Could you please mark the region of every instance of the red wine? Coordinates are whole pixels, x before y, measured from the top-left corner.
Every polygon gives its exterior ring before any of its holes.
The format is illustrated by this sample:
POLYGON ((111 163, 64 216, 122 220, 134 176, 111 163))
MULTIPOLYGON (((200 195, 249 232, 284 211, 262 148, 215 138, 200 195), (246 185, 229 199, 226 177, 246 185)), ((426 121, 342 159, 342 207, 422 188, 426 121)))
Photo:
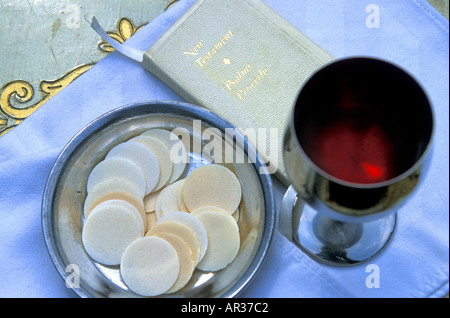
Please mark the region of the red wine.
POLYGON ((342 181, 360 184, 372 184, 390 180, 411 169, 427 148, 432 135, 433 118, 428 99, 421 88, 414 79, 395 66, 376 60, 359 58, 340 61, 322 69, 306 82, 298 96, 294 111, 294 127, 300 146, 313 163, 328 174, 342 181))
POLYGON ((333 177, 347 182, 363 184, 368 184, 382 182, 398 176, 397 161, 397 152, 396 138, 393 138, 375 114, 367 113, 352 113, 344 116, 336 114, 314 129, 310 134, 305 146, 305 151, 312 161, 321 169, 333 177))

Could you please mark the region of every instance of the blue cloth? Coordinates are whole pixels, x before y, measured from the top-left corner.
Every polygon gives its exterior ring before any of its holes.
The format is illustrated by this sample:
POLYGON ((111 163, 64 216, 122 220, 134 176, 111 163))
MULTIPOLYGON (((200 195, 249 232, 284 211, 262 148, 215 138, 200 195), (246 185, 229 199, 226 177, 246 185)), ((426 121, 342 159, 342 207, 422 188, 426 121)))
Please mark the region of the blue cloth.
MULTIPOLYGON (((241 296, 246 297, 441 297, 449 291, 449 125, 449 23, 424 0, 375 1, 380 14, 379 28, 368 28, 377 20, 370 19, 372 0, 342 0, 326 1, 304 0, 265 0, 269 5, 336 58, 358 55, 381 57, 397 63, 415 76, 427 91, 434 105, 437 123, 433 164, 419 192, 399 212, 398 227, 393 240, 382 254, 370 263, 378 266, 380 275, 380 288, 367 288, 366 281, 371 272, 366 272, 367 264, 349 268, 333 268, 316 263, 296 248, 276 231, 264 266, 241 296)), ((40 208, 41 198, 47 175, 58 154, 71 138, 88 123, 107 111, 126 104, 148 100, 181 100, 181 98, 136 63, 113 52, 64 89, 13 130, 0 138, 0 273, 0 297, 74 297, 73 293, 67 288, 53 266, 46 250, 41 231, 40 208)), ((194 0, 182 0, 128 40, 127 44, 144 51, 191 6, 194 0)), ((275 189, 278 207, 285 188, 277 183, 275 189)))

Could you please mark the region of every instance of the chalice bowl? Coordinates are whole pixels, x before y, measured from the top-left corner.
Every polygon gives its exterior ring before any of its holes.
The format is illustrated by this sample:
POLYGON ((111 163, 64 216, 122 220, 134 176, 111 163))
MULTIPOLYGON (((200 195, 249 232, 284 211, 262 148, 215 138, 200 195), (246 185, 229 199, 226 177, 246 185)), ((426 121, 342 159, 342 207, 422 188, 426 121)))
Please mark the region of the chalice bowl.
MULTIPOLYGON (((314 260, 330 265, 347 266, 359 264, 375 257, 389 242, 395 231, 398 211, 419 186, 431 161, 434 120, 432 106, 423 88, 414 78, 401 68, 387 61, 366 57, 355 57, 337 60, 321 68, 308 79, 299 90, 284 141, 284 161, 291 184, 284 197, 279 211, 279 231, 314 260)), ((408 218, 408 210, 398 213, 408 218)))

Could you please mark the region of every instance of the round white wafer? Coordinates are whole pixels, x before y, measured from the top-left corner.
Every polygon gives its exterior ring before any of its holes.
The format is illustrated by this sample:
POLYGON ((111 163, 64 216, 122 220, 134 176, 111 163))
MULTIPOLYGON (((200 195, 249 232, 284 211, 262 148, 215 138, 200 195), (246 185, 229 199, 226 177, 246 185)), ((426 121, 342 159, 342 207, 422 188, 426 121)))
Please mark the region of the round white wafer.
POLYGON ((89 214, 93 207, 99 203, 98 199, 108 194, 118 192, 129 193, 132 197, 136 198, 136 201, 141 201, 143 197, 143 193, 137 187, 130 183, 119 178, 112 177, 96 185, 87 195, 84 204, 84 210, 85 218, 89 214))
POLYGON ((82 232, 82 241, 86 251, 95 261, 105 265, 119 265, 123 253, 129 244, 135 240, 141 237, 141 227, 135 215, 125 207, 117 205, 107 205, 94 208, 94 209, 85 223, 82 232))
MULTIPOLYGON (((216 207, 210 206, 206 206, 197 209, 191 212, 192 215, 196 216, 204 212, 216 212, 221 213, 226 215, 230 215, 230 213, 227 211, 223 209, 216 207)), ((231 215, 236 220, 234 221, 239 222, 240 216, 240 209, 239 206, 231 215)))
POLYGON ((184 181, 181 187, 178 192, 178 205, 180 209, 180 211, 186 212, 190 212, 188 208, 186 206, 184 202, 183 195, 183 189, 184 181))
POLYGON ((233 172, 232 172, 227 168, 217 164, 211 164, 202 166, 194 170, 185 180, 183 187, 183 196, 184 202, 188 209, 192 211, 203 206, 215 206, 230 211, 230 214, 236 210, 240 203, 241 199, 241 187, 239 181, 233 172))
POLYGON ((207 250, 208 244, 208 240, 207 233, 205 228, 198 218, 195 217, 195 216, 185 212, 175 211, 177 212, 172 212, 165 215, 160 219, 159 219, 158 223, 168 222, 172 221, 181 223, 186 226, 190 228, 196 235, 200 246, 200 252, 198 262, 202 260, 207 250))
POLYGON ((202 212, 197 217, 202 223, 207 231, 208 239, 208 248, 201 262, 197 263, 197 268, 204 271, 216 271, 224 268, 234 260, 239 250, 240 244, 240 240, 239 229, 236 222, 232 216, 214 212, 202 212))
POLYGON ((155 187, 153 191, 156 191, 167 185, 171 177, 173 169, 173 164, 171 160, 169 148, 162 142, 158 139, 153 137, 140 135, 130 140, 133 141, 138 142, 150 148, 156 155, 158 159, 160 170, 160 176, 158 182, 155 187))
POLYGON ((160 189, 159 191, 153 192, 148 195, 144 197, 144 209, 146 213, 153 212, 155 211, 156 207, 156 202, 160 193, 163 189, 160 189))
POLYGON ((179 276, 180 266, 178 255, 174 247, 167 240, 154 236, 137 239, 128 246, 123 254, 120 264, 120 273, 125 283, 132 291, 143 296, 156 296, 167 292, 174 284, 179 276))
POLYGON ((200 253, 200 244, 197 235, 187 226, 181 223, 173 221, 161 222, 161 224, 159 221, 147 232, 146 236, 152 236, 163 232, 172 234, 177 235, 183 239, 188 245, 192 252, 195 264, 197 264, 199 259, 200 253))
POLYGON ((162 188, 160 193, 156 200, 155 205, 155 214, 157 219, 161 218, 164 215, 162 210, 161 209, 161 203, 162 199, 169 190, 170 190, 169 187, 170 186, 162 188))
POLYGON ((160 202, 160 217, 171 212, 178 211, 182 210, 181 209, 178 203, 178 196, 184 182, 184 180, 180 180, 166 187, 167 190, 165 190, 160 202))
POLYGON ((198 208, 191 212, 192 215, 197 216, 205 212, 214 212, 221 213, 227 215, 231 215, 228 211, 224 210, 224 209, 213 206, 205 206, 198 208))
POLYGON ((131 161, 137 165, 141 170, 145 178, 146 184, 146 189, 145 193, 146 195, 151 193, 157 184, 159 179, 160 171, 158 159, 154 152, 148 147, 137 142, 129 141, 120 144, 111 149, 105 159, 116 157, 127 159, 131 161))
POLYGON ((171 161, 174 163, 172 175, 168 182, 169 184, 174 182, 179 179, 185 170, 188 160, 188 155, 185 147, 182 141, 174 134, 171 131, 163 129, 152 129, 147 131, 142 134, 144 136, 149 136, 157 138, 166 145, 170 151, 171 157, 171 161))
POLYGON ((124 180, 129 183, 134 185, 143 193, 145 193, 146 187, 146 183, 145 178, 140 168, 134 163, 130 160, 122 158, 110 158, 104 160, 94 167, 90 174, 88 178, 87 185, 87 191, 88 193, 97 185, 113 177, 116 177, 124 180))
POLYGON ((128 202, 123 200, 120 200, 115 199, 111 200, 105 201, 96 206, 98 207, 112 205, 118 205, 127 208, 135 216, 139 223, 141 228, 141 236, 144 236, 145 232, 144 220, 143 219, 137 208, 128 202))
POLYGON ((193 259, 192 252, 187 243, 183 239, 176 235, 169 233, 162 232, 155 235, 156 236, 166 240, 168 242, 174 247, 178 255, 180 263, 180 269, 178 277, 175 283, 166 293, 173 293, 179 290, 185 286, 188 282, 192 276, 193 272, 195 268, 195 264, 193 259))
POLYGON ((95 191, 90 193, 93 194, 88 196, 85 202, 85 211, 84 209, 85 218, 88 218, 92 210, 97 206, 103 202, 111 200, 122 200, 127 202, 134 206, 138 211, 142 218, 144 222, 144 227, 146 232, 148 230, 147 225, 145 214, 143 201, 136 197, 132 193, 126 192, 111 192, 105 193, 101 195, 96 195, 95 191))

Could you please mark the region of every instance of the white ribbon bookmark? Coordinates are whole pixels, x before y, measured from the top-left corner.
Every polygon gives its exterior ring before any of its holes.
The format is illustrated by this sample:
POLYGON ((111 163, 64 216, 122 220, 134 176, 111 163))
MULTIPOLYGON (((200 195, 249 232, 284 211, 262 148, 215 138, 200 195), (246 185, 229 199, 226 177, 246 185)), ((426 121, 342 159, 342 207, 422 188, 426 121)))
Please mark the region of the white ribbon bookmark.
POLYGON ((108 35, 100 25, 94 15, 92 19, 91 26, 105 41, 122 54, 126 56, 131 59, 140 63, 143 61, 143 57, 145 52, 135 49, 125 45, 118 42, 108 35))

